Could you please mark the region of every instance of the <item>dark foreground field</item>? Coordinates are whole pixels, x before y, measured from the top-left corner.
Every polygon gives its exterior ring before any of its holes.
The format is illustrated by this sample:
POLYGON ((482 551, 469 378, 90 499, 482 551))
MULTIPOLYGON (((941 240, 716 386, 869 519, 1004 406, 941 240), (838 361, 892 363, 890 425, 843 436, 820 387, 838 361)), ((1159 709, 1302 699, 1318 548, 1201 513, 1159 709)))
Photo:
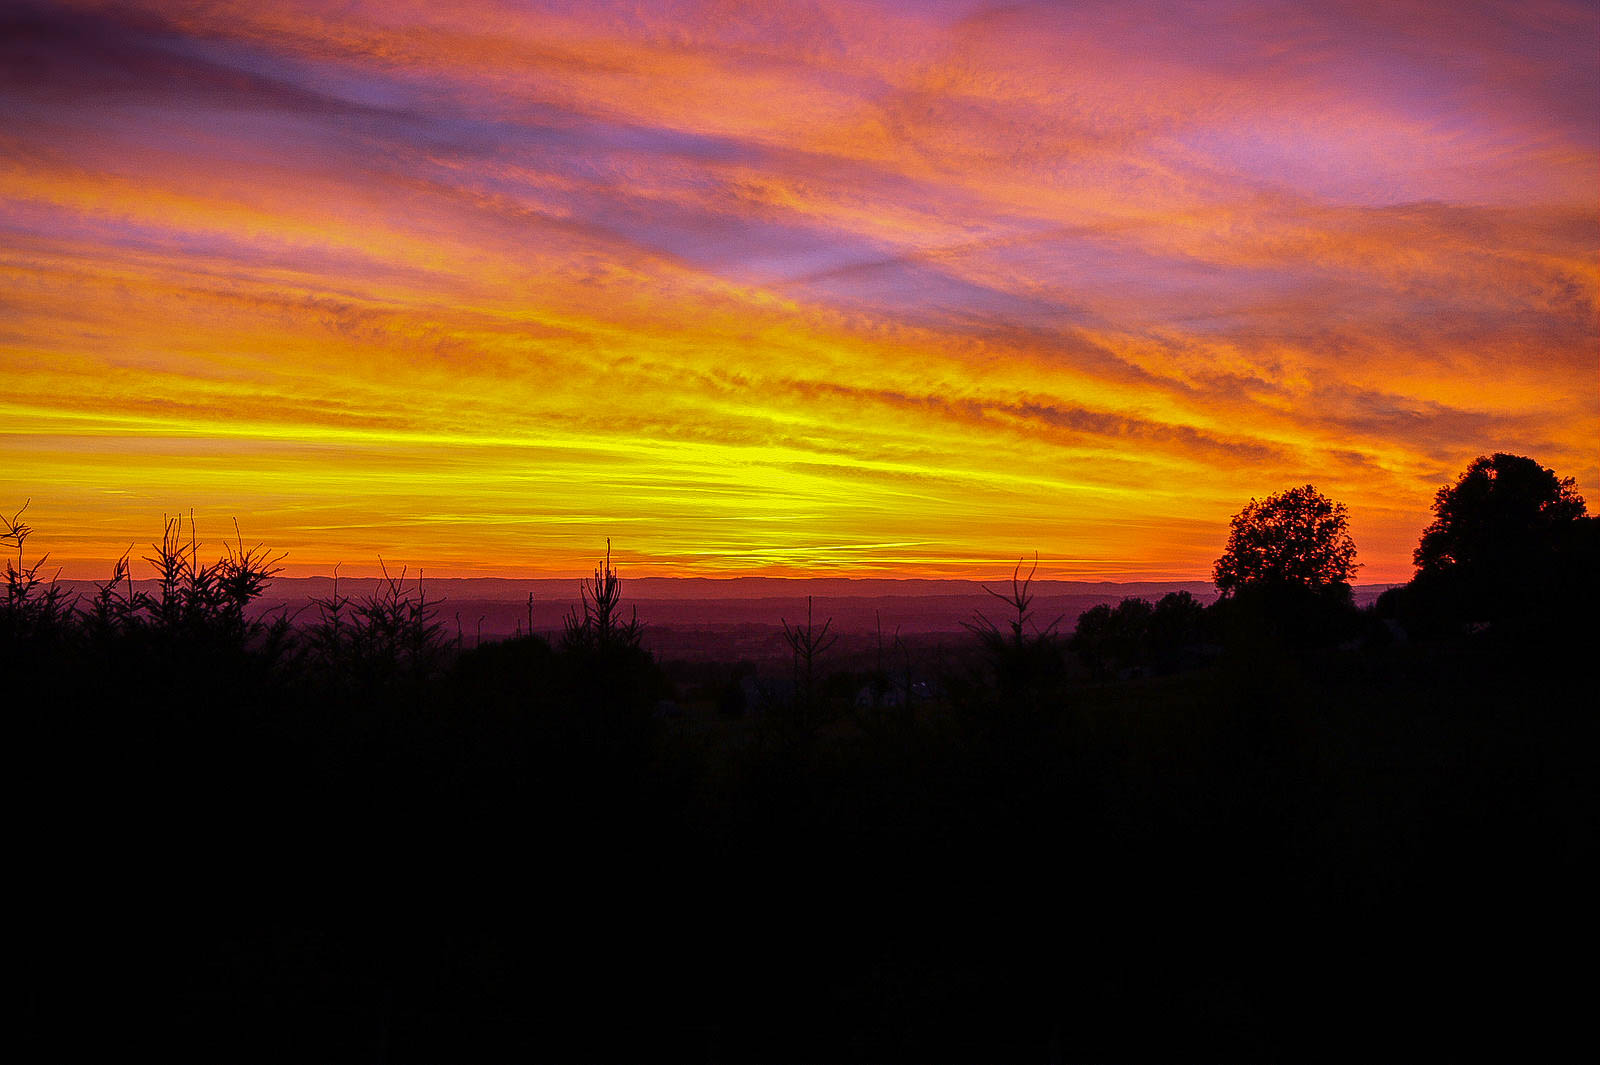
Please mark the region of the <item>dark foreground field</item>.
POLYGON ((1059 674, 1007 685, 970 645, 946 655, 938 688, 909 707, 856 707, 849 678, 818 690, 828 721, 798 729, 780 711, 738 706, 736 671, 661 672, 641 657, 602 662, 527 639, 486 646, 426 675, 367 676, 287 669, 260 652, 131 642, 40 649, 6 661, 10 1056, 21 1059, 306 1060, 1440 1060, 1580 1057, 1589 1000, 1595 813, 1592 633, 1563 626, 1497 630, 1418 643, 1309 651, 1236 647, 1208 666, 1154 679, 1096 683, 1059 674))

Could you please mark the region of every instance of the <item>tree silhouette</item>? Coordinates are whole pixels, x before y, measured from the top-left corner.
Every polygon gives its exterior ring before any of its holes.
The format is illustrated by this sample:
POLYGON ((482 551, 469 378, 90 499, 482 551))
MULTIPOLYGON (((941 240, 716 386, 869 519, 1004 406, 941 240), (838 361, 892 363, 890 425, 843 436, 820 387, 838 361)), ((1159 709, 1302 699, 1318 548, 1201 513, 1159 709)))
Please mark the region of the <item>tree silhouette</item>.
POLYGON ((1128 597, 1115 606, 1100 604, 1079 616, 1070 644, 1094 677, 1104 679, 1121 670, 1131 670, 1142 666, 1146 660, 1147 641, 1153 610, 1151 604, 1144 598, 1128 597))
POLYGON ((597 568, 592 579, 580 583, 582 613, 573 607, 564 621, 563 648, 569 651, 609 654, 615 651, 630 651, 639 647, 643 634, 643 625, 638 621, 636 608, 629 619, 624 620, 621 613, 622 583, 611 563, 611 543, 608 537, 603 567, 597 568))
POLYGON ((1206 610, 1187 590, 1167 594, 1153 606, 1148 600, 1131 597, 1123 599, 1118 605, 1100 604, 1080 615, 1070 644, 1095 679, 1105 679, 1120 671, 1149 668, 1164 674, 1178 669, 1184 649, 1199 642, 1205 626, 1206 610))
POLYGON ((1205 609, 1187 590, 1168 594, 1156 603, 1149 621, 1147 641, 1151 664, 1160 672, 1169 672, 1178 668, 1185 649, 1201 641, 1205 624, 1205 609))
POLYGON ((623 616, 622 582, 611 562, 611 543, 608 537, 604 561, 591 578, 580 583, 581 606, 569 609, 560 643, 561 656, 569 687, 565 700, 573 710, 581 711, 578 721, 594 751, 606 751, 626 765, 635 765, 647 742, 650 725, 648 712, 659 692, 660 675, 643 643, 644 628, 635 608, 623 616))
POLYGON ((1347 507, 1325 497, 1309 484, 1250 501, 1233 519, 1224 553, 1214 566, 1214 581, 1225 598, 1251 585, 1296 587, 1317 592, 1348 586, 1356 571, 1356 547, 1348 531, 1347 507))
POLYGON ((781 618, 784 639, 792 651, 796 696, 785 723, 800 740, 808 739, 826 723, 825 707, 821 706, 816 694, 815 669, 817 659, 826 653, 838 640, 837 633, 830 633, 832 618, 827 619, 819 628, 814 622, 812 597, 808 596, 806 621, 804 626, 790 624, 785 618, 781 618))
POLYGON ((1558 562, 1585 516, 1585 501, 1575 492, 1573 478, 1563 478, 1529 458, 1503 453, 1475 459, 1455 483, 1439 488, 1433 506, 1435 520, 1424 530, 1414 554, 1418 587, 1428 596, 1480 617, 1497 617, 1536 605, 1562 580, 1563 566, 1558 562))
POLYGON ((1027 578, 1020 575, 1021 558, 1014 570, 1009 594, 983 586, 985 591, 1009 607, 1015 616, 1009 619, 1004 630, 980 611, 962 626, 977 637, 998 683, 1002 704, 1018 704, 1037 700, 1049 683, 1057 679, 1060 671, 1060 656, 1056 631, 1062 619, 1058 617, 1041 628, 1032 620, 1034 594, 1030 587, 1038 566, 1037 552, 1027 578))

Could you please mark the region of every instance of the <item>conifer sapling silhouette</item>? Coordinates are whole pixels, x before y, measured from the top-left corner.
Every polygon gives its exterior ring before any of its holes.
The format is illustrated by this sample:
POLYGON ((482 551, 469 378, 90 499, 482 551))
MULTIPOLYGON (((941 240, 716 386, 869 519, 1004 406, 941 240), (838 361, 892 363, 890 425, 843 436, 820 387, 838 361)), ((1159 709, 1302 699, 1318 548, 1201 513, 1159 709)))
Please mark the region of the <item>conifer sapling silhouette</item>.
MULTIPOLYGON (((607 538, 605 560, 590 579, 580 583, 582 614, 574 607, 564 620, 563 649, 571 651, 611 652, 620 649, 639 648, 643 635, 643 625, 638 621, 636 607, 626 622, 621 615, 622 582, 611 564, 611 540, 607 538)), ((531 604, 529 618, 531 631, 531 604)))
POLYGON ((307 650, 317 665, 333 675, 384 684, 400 676, 425 677, 439 665, 445 649, 444 628, 437 618, 442 599, 430 599, 420 570, 415 582, 409 581, 409 568, 404 566, 398 574, 391 573, 380 556, 381 579, 376 590, 359 599, 340 593, 337 565, 330 595, 312 600, 320 619, 307 629, 307 650))
POLYGON ((824 723, 815 691, 815 669, 817 660, 837 642, 838 634, 830 634, 831 617, 818 628, 814 622, 812 597, 808 596, 806 622, 804 626, 790 624, 785 618, 780 618, 785 641, 792 651, 796 694, 794 710, 794 723, 802 735, 810 735, 824 723))
POLYGON ((8 639, 14 641, 22 638, 58 635, 73 616, 75 597, 69 596, 53 577, 47 580, 40 574, 49 557, 48 552, 30 565, 25 562, 25 542, 34 530, 21 519, 29 504, 29 500, 10 518, 0 515, 0 545, 14 545, 16 550, 16 561, 7 560, 5 572, 6 591, 3 606, 3 618, 8 639))
POLYGON ((1044 638, 1054 632, 1061 619, 1057 618, 1043 629, 1032 626, 1032 637, 1028 636, 1029 621, 1031 617, 1033 594, 1029 588, 1037 570, 1038 557, 1037 551, 1028 577, 1022 578, 1020 574, 1021 558, 1015 566, 1010 593, 1000 592, 984 586, 984 591, 1012 608, 1016 615, 1007 622, 1009 637, 982 612, 977 612, 972 621, 963 622, 963 626, 978 637, 985 647, 994 650, 1008 647, 1021 649, 1030 639, 1044 638))
MULTIPOLYGON (((245 548, 235 520, 236 543, 224 543, 224 555, 211 565, 200 562, 200 547, 194 518, 191 511, 189 538, 183 537, 181 517, 165 519, 162 543, 152 545, 153 554, 143 557, 155 570, 159 588, 155 597, 140 591, 129 596, 130 610, 145 614, 153 628, 160 633, 240 645, 266 628, 263 622, 247 617, 247 606, 263 593, 286 553, 272 554, 261 545, 245 548)), ((115 587, 119 573, 114 571, 110 586, 115 587)), ((125 560, 118 569, 125 572, 125 560)))
POLYGON ((1056 671, 1055 633, 1062 619, 1058 617, 1042 628, 1032 622, 1034 596, 1030 586, 1038 567, 1037 551, 1029 575, 1023 578, 1019 572, 1024 560, 1020 558, 1014 570, 1009 593, 983 587, 987 593, 1009 606, 1014 613, 1003 630, 980 611, 975 613, 973 620, 961 624, 979 639, 999 682, 1002 698, 1009 700, 1025 693, 1035 692, 1041 682, 1056 671))

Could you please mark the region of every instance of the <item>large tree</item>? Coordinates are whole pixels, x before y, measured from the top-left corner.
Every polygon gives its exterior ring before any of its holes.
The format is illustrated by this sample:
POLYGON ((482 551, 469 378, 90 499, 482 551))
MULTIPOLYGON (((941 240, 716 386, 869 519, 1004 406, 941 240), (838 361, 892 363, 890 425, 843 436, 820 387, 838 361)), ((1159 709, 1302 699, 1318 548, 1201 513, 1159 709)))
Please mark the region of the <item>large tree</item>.
POLYGON ((1563 478, 1529 458, 1502 453, 1475 459, 1455 483, 1438 489, 1433 506, 1435 520, 1423 531, 1413 563, 1422 571, 1440 571, 1455 568, 1500 568, 1547 547, 1553 534, 1585 515, 1585 501, 1575 492, 1573 478, 1563 478))
POLYGON ((1225 598, 1251 586, 1298 588, 1319 592, 1347 588, 1356 571, 1356 548, 1348 530, 1347 507, 1326 497, 1309 484, 1250 501, 1233 519, 1224 553, 1214 566, 1214 581, 1225 598))
POLYGON ((1454 483, 1441 487, 1434 498, 1434 521, 1424 530, 1413 557, 1419 573, 1413 583, 1433 598, 1450 604, 1470 617, 1489 618, 1536 608, 1576 577, 1580 555, 1578 535, 1584 525, 1585 502, 1575 491, 1573 478, 1563 478, 1530 458, 1502 453, 1475 459, 1454 483))

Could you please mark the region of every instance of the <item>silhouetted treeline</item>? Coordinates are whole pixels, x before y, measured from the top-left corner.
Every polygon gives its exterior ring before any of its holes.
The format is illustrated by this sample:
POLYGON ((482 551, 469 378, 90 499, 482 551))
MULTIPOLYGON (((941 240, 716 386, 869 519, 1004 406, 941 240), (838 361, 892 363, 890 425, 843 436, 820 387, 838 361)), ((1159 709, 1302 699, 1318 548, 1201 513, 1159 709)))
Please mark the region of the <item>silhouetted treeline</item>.
MULTIPOLYGON (((358 603, 332 595, 294 624, 251 621, 246 606, 275 562, 238 544, 213 565, 179 526, 151 554, 171 575, 156 595, 137 597, 120 569, 91 603, 65 604, 17 558, 0 613, 14 932, 10 967, 22 988, 7 1035, 13 1057, 322 1060, 1438 1060, 1579 1057, 1587 994, 1551 945, 1580 942, 1594 838, 1592 618, 1586 609, 1503 607, 1486 629, 1470 610, 1416 629, 1341 601, 1337 590, 1247 581, 1211 609, 1183 596, 1089 612, 1070 641, 1037 617, 1020 567, 996 619, 974 619, 972 642, 937 661, 916 661, 887 634, 873 669, 836 669, 824 618, 785 619, 796 659, 787 675, 653 661, 608 558, 555 645, 534 636, 454 649, 434 621, 439 606, 404 572, 358 603)), ((1545 563, 1593 574, 1594 542, 1570 527, 1545 563)))

